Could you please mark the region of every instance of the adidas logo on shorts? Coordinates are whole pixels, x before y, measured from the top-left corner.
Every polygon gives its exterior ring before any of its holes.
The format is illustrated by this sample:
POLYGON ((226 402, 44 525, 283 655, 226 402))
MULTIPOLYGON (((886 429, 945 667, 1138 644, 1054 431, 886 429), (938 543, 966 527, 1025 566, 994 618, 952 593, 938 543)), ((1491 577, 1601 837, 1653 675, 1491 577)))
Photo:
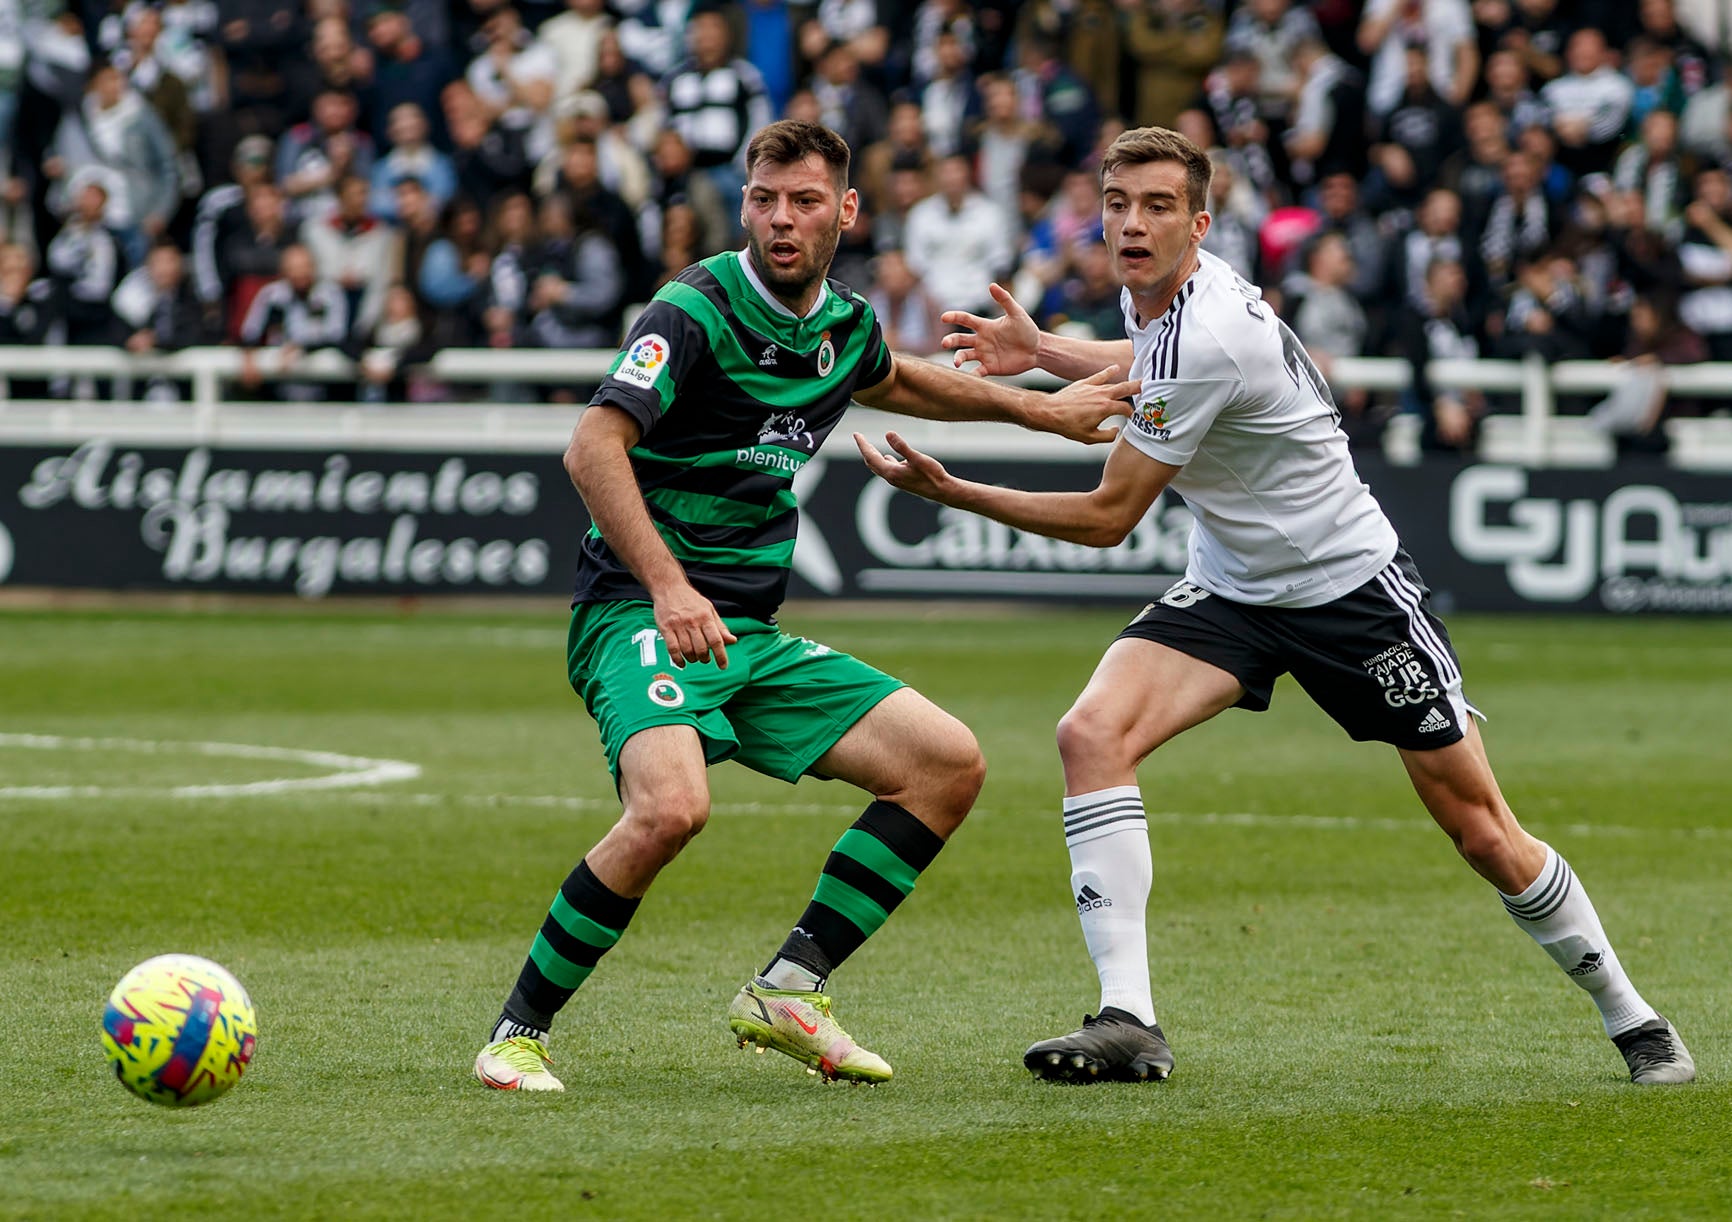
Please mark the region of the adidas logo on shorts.
POLYGON ((1432 707, 1417 727, 1418 732, 1425 733, 1449 729, 1453 723, 1436 707, 1432 707))

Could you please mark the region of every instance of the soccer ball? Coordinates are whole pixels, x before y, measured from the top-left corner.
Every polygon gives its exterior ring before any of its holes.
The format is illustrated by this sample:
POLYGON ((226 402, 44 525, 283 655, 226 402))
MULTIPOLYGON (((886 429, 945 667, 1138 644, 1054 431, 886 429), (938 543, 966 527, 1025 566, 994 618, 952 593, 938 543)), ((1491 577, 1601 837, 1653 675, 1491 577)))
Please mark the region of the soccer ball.
POLYGON ((171 953, 149 959, 128 972, 111 992, 102 1019, 102 1044, 121 1084, 138 1097, 166 1106, 191 1107, 217 1099, 239 1081, 256 1048, 257 1026, 253 1005, 243 986, 226 969, 202 957, 171 953))

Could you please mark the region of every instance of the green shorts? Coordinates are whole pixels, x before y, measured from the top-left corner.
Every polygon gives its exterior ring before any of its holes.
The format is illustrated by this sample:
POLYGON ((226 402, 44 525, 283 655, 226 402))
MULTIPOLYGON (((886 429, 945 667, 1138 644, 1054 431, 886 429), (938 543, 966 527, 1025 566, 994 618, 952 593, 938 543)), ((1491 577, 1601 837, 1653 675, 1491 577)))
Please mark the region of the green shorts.
POLYGON ((724 618, 724 623, 739 641, 727 647, 729 665, 724 671, 712 661, 674 669, 655 625, 652 604, 638 600, 578 604, 574 609, 568 639, 569 680, 596 720, 609 767, 618 783, 619 755, 628 739, 646 727, 687 724, 697 729, 709 764, 733 758, 755 771, 793 783, 872 708, 904 684, 853 657, 750 618, 724 618))

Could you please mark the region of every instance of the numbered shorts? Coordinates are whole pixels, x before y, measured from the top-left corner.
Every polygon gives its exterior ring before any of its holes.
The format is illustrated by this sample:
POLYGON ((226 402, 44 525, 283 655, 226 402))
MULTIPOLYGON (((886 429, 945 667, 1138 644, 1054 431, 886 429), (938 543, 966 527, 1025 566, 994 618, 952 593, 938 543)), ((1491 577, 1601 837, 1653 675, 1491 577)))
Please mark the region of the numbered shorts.
POLYGON ((674 668, 656 629, 652 606, 645 601, 582 603, 574 608, 568 640, 568 671, 571 683, 597 722, 609 767, 618 781, 620 752, 631 736, 654 725, 690 725, 698 731, 708 764, 733 758, 755 771, 794 783, 862 717, 903 683, 856 659, 815 642, 783 633, 776 626, 748 618, 723 619, 738 641, 727 647, 729 666, 724 670, 711 661, 674 668))
POLYGON ((1429 609, 1429 592, 1404 549, 1372 580, 1336 601, 1313 608, 1284 608, 1239 604, 1182 581, 1146 609, 1119 635, 1157 642, 1230 672, 1246 689, 1237 706, 1259 712, 1268 708, 1276 679, 1290 672, 1307 694, 1357 741, 1384 741, 1404 749, 1421 750, 1448 746, 1463 738, 1472 709, 1463 698, 1460 668, 1444 625, 1429 609))

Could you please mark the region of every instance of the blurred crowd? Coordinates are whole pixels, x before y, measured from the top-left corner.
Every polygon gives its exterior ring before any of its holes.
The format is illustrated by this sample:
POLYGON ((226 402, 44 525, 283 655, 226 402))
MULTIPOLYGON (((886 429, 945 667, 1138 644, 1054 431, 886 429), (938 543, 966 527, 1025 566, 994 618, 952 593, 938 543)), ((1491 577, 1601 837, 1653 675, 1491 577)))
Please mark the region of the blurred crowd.
MULTIPOLYGON (((1616 357, 1640 365, 1732 356, 1732 118, 1726 74, 1732 17, 1724 0, 824 0, 562 0, 0 0, 0 343, 118 344, 139 352, 214 343, 367 353, 365 395, 414 399, 447 395, 412 370, 442 346, 611 347, 633 305, 693 260, 736 245, 744 147, 755 128, 776 116, 820 120, 849 139, 863 208, 832 273, 872 299, 894 347, 934 350, 942 308, 986 309, 990 281, 1004 280, 1044 325, 1087 335, 1121 335, 1117 288, 1100 230, 1099 153, 1127 125, 1171 125, 1209 149, 1217 167, 1207 247, 1264 288, 1321 365, 1357 355, 1408 355, 1420 373, 1405 405, 1423 416, 1429 445, 1469 444, 1484 403, 1430 387, 1423 362, 1443 356, 1616 357)), ((1615 432, 1649 433, 1664 397, 1651 389, 1595 408, 1615 432)), ((1381 413, 1361 393, 1342 396, 1350 431, 1373 435, 1381 413)), ((317 398, 319 387, 286 383, 268 393, 317 398)))

